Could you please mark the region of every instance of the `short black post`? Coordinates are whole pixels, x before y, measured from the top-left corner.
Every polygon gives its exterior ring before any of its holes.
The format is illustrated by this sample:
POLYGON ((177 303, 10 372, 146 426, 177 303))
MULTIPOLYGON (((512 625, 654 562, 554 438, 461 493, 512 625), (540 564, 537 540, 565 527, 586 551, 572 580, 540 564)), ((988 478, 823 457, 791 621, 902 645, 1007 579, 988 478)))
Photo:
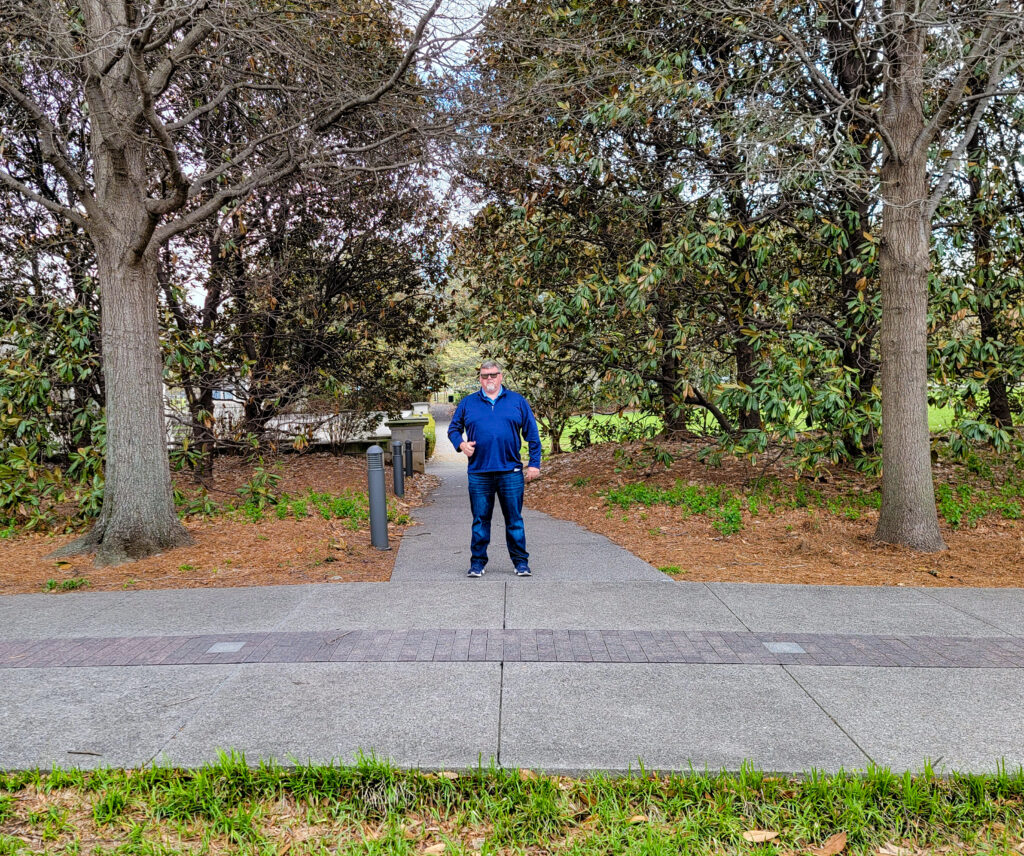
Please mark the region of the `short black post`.
POLYGON ((384 472, 383 457, 383 448, 373 444, 367 451, 368 481, 368 498, 372 545, 381 550, 389 550, 387 526, 387 511, 384 472))
POLYGON ((412 441, 406 440, 404 444, 405 452, 405 475, 411 477, 413 474, 413 452, 412 441))
POLYGON ((404 497, 404 474, 403 461, 402 442, 397 440, 392 442, 393 487, 395 496, 400 497, 404 497))

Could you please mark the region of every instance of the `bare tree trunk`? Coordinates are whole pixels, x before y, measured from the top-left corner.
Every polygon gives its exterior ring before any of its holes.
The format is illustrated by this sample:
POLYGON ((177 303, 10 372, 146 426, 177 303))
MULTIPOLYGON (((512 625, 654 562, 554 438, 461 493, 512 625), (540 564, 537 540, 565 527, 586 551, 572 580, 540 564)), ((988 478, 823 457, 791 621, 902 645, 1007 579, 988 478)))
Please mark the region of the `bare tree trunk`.
POLYGON ((670 435, 684 433, 687 427, 687 415, 684 405, 684 397, 685 385, 679 375, 678 368, 678 362, 675 356, 670 353, 663 353, 660 367, 661 373, 659 380, 665 432, 670 435))
MULTIPOLYGON (((969 182, 972 203, 972 236, 974 243, 975 265, 975 294, 977 302, 981 339, 984 344, 993 343, 997 348, 1000 344, 1000 332, 993 303, 998 292, 998 284, 993 282, 992 264, 993 252, 992 222, 994 218, 990 211, 982 176, 982 166, 986 140, 980 124, 967 147, 976 166, 969 170, 969 182)), ((1013 420, 1007 386, 1006 378, 1001 372, 991 376, 986 385, 989 395, 989 414, 993 425, 1002 428, 1013 428, 1013 420)), ((985 366, 981 364, 980 369, 984 372, 985 366)))
MULTIPOLYGON (((998 374, 987 381, 987 389, 989 396, 989 415, 993 425, 999 428, 1009 429, 1014 427, 1013 417, 1007 383, 1004 375, 998 374)), ((991 307, 985 307, 979 311, 981 337, 983 342, 999 342, 999 331, 993 320, 991 307)))
POLYGON ((217 439, 213 421, 214 402, 213 389, 205 378, 200 384, 200 393, 192 412, 192 434, 193 442, 199 454, 193 478, 196 483, 208 485, 212 482, 214 470, 214 457, 217 439))
POLYGON ((158 321, 156 258, 149 252, 133 263, 127 250, 98 241, 97 260, 101 289, 102 354, 107 406, 107 449, 103 508, 99 519, 90 532, 53 554, 70 555, 95 552, 95 563, 102 566, 140 558, 192 542, 175 511, 168 459, 158 321))
POLYGON ((885 120, 896 149, 887 153, 882 169, 883 215, 883 239, 880 252, 880 281, 882 297, 882 315, 880 332, 882 399, 882 505, 875 537, 880 541, 904 545, 924 552, 946 549, 939 530, 932 477, 927 402, 927 327, 930 223, 925 204, 928 196, 927 149, 914 145, 923 130, 921 62, 923 58, 923 31, 912 31, 901 45, 904 62, 898 64, 901 79, 890 84, 885 120))
MULTIPOLYGON (((736 334, 735 355, 737 370, 737 381, 747 387, 752 387, 756 379, 756 355, 753 349, 738 330, 736 334)), ((756 406, 749 409, 744 407, 739 410, 739 428, 743 430, 761 430, 762 424, 759 410, 756 406)))

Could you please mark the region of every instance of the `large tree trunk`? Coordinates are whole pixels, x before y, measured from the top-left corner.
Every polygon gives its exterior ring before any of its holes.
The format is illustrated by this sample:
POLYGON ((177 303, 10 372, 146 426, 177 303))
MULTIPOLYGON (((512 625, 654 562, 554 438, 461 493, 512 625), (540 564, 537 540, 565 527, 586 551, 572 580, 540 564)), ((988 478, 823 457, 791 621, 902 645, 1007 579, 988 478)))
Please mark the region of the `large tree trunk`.
POLYGON ((103 508, 99 519, 90 532, 58 552, 63 555, 94 551, 96 565, 107 565, 137 559, 192 542, 175 512, 169 468, 163 397, 162 368, 158 325, 156 260, 150 252, 132 264, 129 253, 102 244, 96 248, 101 291, 102 350, 107 410, 107 448, 103 508))
MULTIPOLYGON (((160 216, 147 208, 148 161, 154 154, 144 132, 144 112, 134 89, 127 56, 111 57, 106 49, 98 50, 97 63, 112 59, 121 68, 85 86, 93 123, 89 140, 94 164, 96 213, 86 227, 95 250, 100 289, 103 370, 107 424, 104 499, 99 519, 89 533, 57 551, 55 555, 94 553, 96 565, 119 564, 192 542, 175 512, 169 465, 163 395, 163 371, 157 307, 159 284, 157 247, 151 239, 160 216)), ((105 46, 109 34, 131 23, 128 18, 138 11, 130 4, 109 4, 102 0, 90 0, 81 6, 92 43, 105 46)))
POLYGON ((880 334, 882 398, 882 505, 875 537, 879 540, 929 552, 946 549, 939 530, 932 477, 927 395, 927 325, 930 223, 925 209, 928 195, 927 150, 913 145, 923 131, 921 68, 924 33, 916 30, 900 41, 899 80, 890 83, 884 118, 896 151, 888 151, 882 168, 883 238, 880 254, 882 313, 880 334))
POLYGON ((97 250, 103 342, 103 375, 106 391, 106 463, 102 513, 88 534, 59 551, 62 556, 94 551, 96 565, 114 564, 140 558, 192 543, 175 510, 167 448, 167 428, 164 415, 163 370, 157 309, 157 260, 151 252, 131 264, 128 253, 101 246, 97 250))

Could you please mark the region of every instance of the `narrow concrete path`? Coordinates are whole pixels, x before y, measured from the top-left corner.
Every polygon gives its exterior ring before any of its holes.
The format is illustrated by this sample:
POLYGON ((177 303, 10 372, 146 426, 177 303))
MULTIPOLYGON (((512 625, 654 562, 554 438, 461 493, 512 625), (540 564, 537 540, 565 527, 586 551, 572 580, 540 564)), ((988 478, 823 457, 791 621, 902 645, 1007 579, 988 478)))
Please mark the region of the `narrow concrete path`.
POLYGON ((467 580, 469 524, 464 460, 445 453, 447 442, 439 432, 439 457, 429 466, 442 483, 403 540, 391 583, 0 596, 0 768, 131 766, 161 762, 191 767, 215 759, 219 748, 243 750, 250 761, 326 762, 372 752, 407 767, 468 768, 480 763, 563 771, 654 769, 736 769, 746 761, 768 771, 862 769, 870 763, 917 771, 927 759, 940 771, 1015 768, 1024 762, 1024 590, 883 588, 676 583, 600 536, 532 511, 526 525, 534 578, 515 579, 504 546, 499 511, 487 576, 467 580))
MULTIPOLYGON (((393 582, 455 581, 465 576, 469 567, 471 517, 468 494, 468 482, 465 457, 452 455, 430 463, 429 472, 441 479, 441 484, 431 495, 429 504, 414 510, 413 517, 421 525, 408 530, 402 542, 391 577, 393 582)), ((534 577, 519 581, 525 584, 538 581, 587 583, 643 580, 663 583, 671 581, 665 575, 601 535, 590 532, 574 523, 560 520, 527 508, 524 512, 528 552, 534 577)), ((489 559, 484 578, 471 581, 483 584, 515 579, 504 538, 504 519, 497 502, 493 518, 489 559)), ((447 426, 438 425, 438 444, 449 445, 441 430, 447 426)))

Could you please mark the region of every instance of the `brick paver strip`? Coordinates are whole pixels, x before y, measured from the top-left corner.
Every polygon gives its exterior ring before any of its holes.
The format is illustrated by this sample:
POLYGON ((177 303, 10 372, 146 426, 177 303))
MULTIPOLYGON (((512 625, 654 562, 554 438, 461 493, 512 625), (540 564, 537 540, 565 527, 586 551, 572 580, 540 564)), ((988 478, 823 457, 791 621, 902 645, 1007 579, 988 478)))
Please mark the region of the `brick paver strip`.
POLYGON ((535 662, 539 661, 539 653, 537 636, 535 632, 525 631, 520 631, 519 641, 520 655, 521 662, 535 662))
POLYGON ((545 629, 430 628, 410 630, 348 630, 122 637, 95 637, 4 640, 0 643, 0 668, 68 668, 112 666, 336 662, 494 662, 641 663, 847 666, 947 668, 1024 668, 1024 639, 1017 637, 962 637, 844 634, 789 634, 734 631, 560 630, 545 629), (768 642, 796 642, 806 653, 773 653, 764 645, 768 642), (218 642, 243 643, 237 652, 207 653, 218 642))
POLYGON ((438 637, 432 660, 440 662, 444 662, 451 661, 455 643, 456 633, 454 630, 439 630, 438 637))

